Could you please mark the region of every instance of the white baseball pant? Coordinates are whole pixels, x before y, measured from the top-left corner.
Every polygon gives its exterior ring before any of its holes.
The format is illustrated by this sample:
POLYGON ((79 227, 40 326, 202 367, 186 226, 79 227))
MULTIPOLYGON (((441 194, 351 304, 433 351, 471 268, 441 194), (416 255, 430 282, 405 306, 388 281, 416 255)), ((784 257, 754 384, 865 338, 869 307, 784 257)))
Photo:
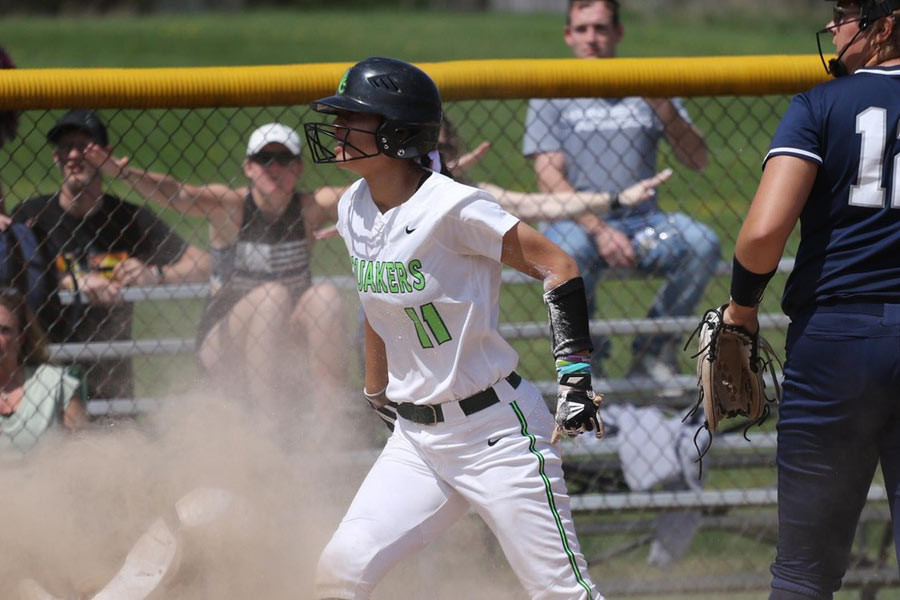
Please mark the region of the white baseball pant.
POLYGON ((524 379, 515 390, 504 379, 494 386, 501 402, 466 417, 456 403, 442 404, 445 421, 434 425, 421 425, 399 418, 394 432, 362 484, 339 527, 321 555, 316 576, 316 597, 355 600, 367 599, 377 584, 396 563, 433 541, 472 507, 492 529, 513 569, 529 596, 537 600, 604 600, 591 581, 575 533, 558 448, 549 443, 555 423, 538 390, 524 379))

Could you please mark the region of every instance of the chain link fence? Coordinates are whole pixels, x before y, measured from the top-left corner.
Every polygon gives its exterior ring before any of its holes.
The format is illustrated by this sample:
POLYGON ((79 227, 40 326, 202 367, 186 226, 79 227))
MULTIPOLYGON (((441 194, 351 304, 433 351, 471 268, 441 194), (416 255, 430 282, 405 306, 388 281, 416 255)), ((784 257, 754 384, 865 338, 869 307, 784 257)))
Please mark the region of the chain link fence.
MULTIPOLYGON (((129 158, 118 166, 159 173, 155 189, 141 188, 130 177, 102 177, 103 202, 67 212, 64 178, 89 180, 92 167, 77 136, 47 141, 63 110, 22 110, 17 137, 3 148, 2 178, 7 213, 33 228, 61 290, 37 315, 47 328, 51 362, 65 368, 64 374, 27 384, 24 398, 3 397, 1 445, 26 452, 61 419, 70 428, 84 424, 68 410, 70 403, 82 403, 88 420, 132 418, 210 384, 205 375, 214 366, 230 387, 273 399, 272 410, 286 409, 277 399, 307 393, 315 381, 354 391, 362 386, 360 315, 355 279, 344 247, 315 208, 315 198, 328 199, 353 179, 335 166, 312 164, 304 147, 302 169, 276 153, 291 148, 266 147, 265 165, 246 157, 251 131, 277 121, 302 134, 302 123, 322 120, 302 103, 285 107, 102 109, 96 113, 108 130, 113 159, 129 158), (223 286, 221 278, 241 227, 252 221, 258 244, 237 249, 265 256, 237 256, 239 264, 273 265, 281 258, 304 272, 296 282, 273 279, 242 289, 212 324, 207 316, 223 286), (270 207, 248 205, 247 189, 258 175, 257 167, 272 170, 296 185, 299 212, 280 206, 295 222, 273 219, 270 207), (224 212, 202 198, 239 196, 224 212), (267 238, 267 222, 278 230, 267 238)), ((703 417, 691 412, 696 400, 693 346, 683 349, 703 310, 727 300, 733 242, 759 178, 761 161, 790 96, 778 95, 698 95, 684 98, 684 110, 704 140, 708 164, 700 170, 684 167, 643 99, 611 103, 611 111, 580 115, 576 120, 602 129, 615 118, 636 129, 649 126, 660 140, 658 153, 649 153, 623 132, 602 143, 577 149, 579 160, 605 165, 596 179, 632 179, 669 168, 674 172, 638 210, 658 202, 660 221, 641 211, 628 222, 629 242, 641 268, 599 268, 591 330, 604 359, 595 363, 595 387, 606 395, 607 438, 598 441, 586 436, 564 443, 566 473, 582 543, 600 589, 609 596, 701 592, 765 588, 775 540, 774 419, 747 433, 739 423, 715 438, 701 464, 694 459, 708 440, 697 432, 703 417), (659 291, 679 278, 704 281, 694 300, 668 311, 659 291), (712 250, 699 264, 685 262, 697 245, 680 228, 686 221, 701 225, 712 250), (645 163, 637 170, 616 160, 620 153, 640 152, 645 163), (664 340, 649 352, 647 339, 664 340)), ((450 124, 441 146, 462 179, 495 191, 503 204, 537 227, 586 212, 607 217, 609 200, 629 187, 622 182, 599 187, 595 196, 557 198, 543 193, 533 157, 523 155, 530 102, 516 99, 448 100, 445 110, 450 124)), ((555 385, 541 285, 511 271, 504 273, 499 326, 520 355, 519 373, 540 385, 552 406, 555 385)), ((897 584, 883 490, 876 485, 863 518, 848 584, 868 592, 897 584)), ((782 354, 786 324, 778 300, 797 242, 793 240, 760 311, 765 335, 782 354)), ((373 414, 350 412, 368 431, 365 442, 374 449, 383 437, 373 414)), ((23 242, 20 257, 6 234, 7 266, 42 260, 23 242)), ((40 359, 33 358, 25 371, 30 381, 40 359)), ((19 287, 33 278, 6 282, 19 287)))

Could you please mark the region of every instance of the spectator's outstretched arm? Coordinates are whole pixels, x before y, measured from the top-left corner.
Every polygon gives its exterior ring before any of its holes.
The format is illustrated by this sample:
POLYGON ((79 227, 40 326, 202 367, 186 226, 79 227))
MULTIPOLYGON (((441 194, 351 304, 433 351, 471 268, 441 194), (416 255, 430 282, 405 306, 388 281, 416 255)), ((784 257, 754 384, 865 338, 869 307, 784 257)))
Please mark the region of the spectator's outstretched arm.
POLYGON ((491 142, 487 141, 483 141, 472 151, 459 156, 457 159, 449 161, 447 167, 455 174, 464 174, 484 157, 491 147, 491 142))
POLYGON ((707 146, 703 135, 695 125, 683 119, 670 99, 652 98, 644 98, 657 115, 663 124, 666 138, 679 162, 691 169, 697 171, 705 169, 708 163, 707 146))
POLYGON ((222 184, 212 184, 196 186, 181 182, 168 175, 139 169, 131 166, 129 157, 113 157, 110 148, 91 143, 85 150, 85 159, 98 168, 108 177, 122 180, 147 199, 168 208, 172 208, 185 215, 200 216, 215 220, 227 218, 231 211, 242 204, 244 198, 241 192, 222 184))
POLYGON ((640 181, 618 194, 606 192, 582 192, 530 193, 511 191, 489 183, 479 183, 478 186, 493 195, 504 209, 524 220, 540 220, 551 221, 576 218, 588 214, 601 215, 609 211, 616 202, 622 206, 631 206, 649 199, 659 185, 671 177, 672 169, 666 169, 654 176, 640 181))

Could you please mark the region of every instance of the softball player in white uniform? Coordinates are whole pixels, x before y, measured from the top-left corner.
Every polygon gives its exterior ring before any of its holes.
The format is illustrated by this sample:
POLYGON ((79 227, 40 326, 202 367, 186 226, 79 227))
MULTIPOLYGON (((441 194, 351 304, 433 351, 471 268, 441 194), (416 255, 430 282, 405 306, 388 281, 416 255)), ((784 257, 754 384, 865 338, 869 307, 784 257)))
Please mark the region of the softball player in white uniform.
POLYGON ((518 355, 497 333, 501 262, 544 280, 561 388, 557 419, 560 429, 570 434, 601 429, 589 378, 587 313, 582 284, 572 259, 540 234, 501 209, 488 193, 458 183, 439 172, 436 150, 442 104, 435 85, 421 70, 401 61, 373 57, 349 69, 335 95, 312 103, 315 110, 336 115, 334 124, 306 124, 307 136, 316 162, 335 162, 363 176, 339 200, 337 228, 346 244, 366 317, 366 397, 388 423, 395 422, 393 433, 319 560, 316 585, 317 598, 366 599, 391 566, 436 538, 471 507, 487 522, 531 599, 602 599, 591 581, 575 535, 558 448, 550 442, 556 426, 538 390, 515 373, 518 355))

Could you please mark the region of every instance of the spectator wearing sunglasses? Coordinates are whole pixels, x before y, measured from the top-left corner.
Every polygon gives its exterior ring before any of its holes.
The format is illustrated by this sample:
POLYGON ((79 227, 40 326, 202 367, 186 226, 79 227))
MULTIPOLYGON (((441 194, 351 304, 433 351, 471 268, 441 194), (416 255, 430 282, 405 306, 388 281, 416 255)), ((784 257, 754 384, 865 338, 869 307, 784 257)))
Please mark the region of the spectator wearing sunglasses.
POLYGON ((315 229, 335 220, 340 188, 322 188, 311 194, 296 190, 303 168, 300 137, 292 128, 278 122, 259 126, 250 136, 242 168, 249 184, 235 189, 224 184, 188 185, 168 176, 131 167, 128 158, 114 158, 99 144, 88 149, 87 158, 107 175, 123 180, 148 199, 187 215, 201 216, 208 219, 212 260, 212 294, 200 323, 198 337, 199 360, 205 371, 232 391, 239 391, 258 400, 269 415, 283 415, 282 409, 292 409, 285 399, 296 396, 298 374, 308 382, 310 374, 318 381, 337 387, 345 378, 347 339, 342 300, 336 287, 327 282, 313 284, 309 269, 311 240, 315 229), (306 360, 299 359, 297 352, 302 350, 306 360), (309 373, 298 367, 309 365, 309 373))
MULTIPOLYGON (((103 148, 103 152, 110 153, 108 128, 94 111, 73 110, 64 114, 48 132, 47 139, 53 148, 53 160, 60 170, 62 183, 56 192, 31 198, 16 206, 11 214, 13 221, 26 223, 35 231, 47 256, 54 260, 60 288, 80 292, 47 333, 53 342, 131 340, 132 304, 122 302, 121 290, 126 286, 201 281, 208 277, 210 260, 207 253, 185 241, 151 212, 106 192, 103 174, 85 157, 88 147, 103 148)), ((87 378, 91 398, 128 398, 134 395, 133 372, 130 357, 77 361, 87 378)))
POLYGON ((28 450, 58 423, 68 430, 78 430, 87 424, 86 410, 81 396, 82 384, 63 367, 49 364, 46 335, 28 307, 22 294, 13 288, 3 287, 0 291, 0 450, 28 450))

